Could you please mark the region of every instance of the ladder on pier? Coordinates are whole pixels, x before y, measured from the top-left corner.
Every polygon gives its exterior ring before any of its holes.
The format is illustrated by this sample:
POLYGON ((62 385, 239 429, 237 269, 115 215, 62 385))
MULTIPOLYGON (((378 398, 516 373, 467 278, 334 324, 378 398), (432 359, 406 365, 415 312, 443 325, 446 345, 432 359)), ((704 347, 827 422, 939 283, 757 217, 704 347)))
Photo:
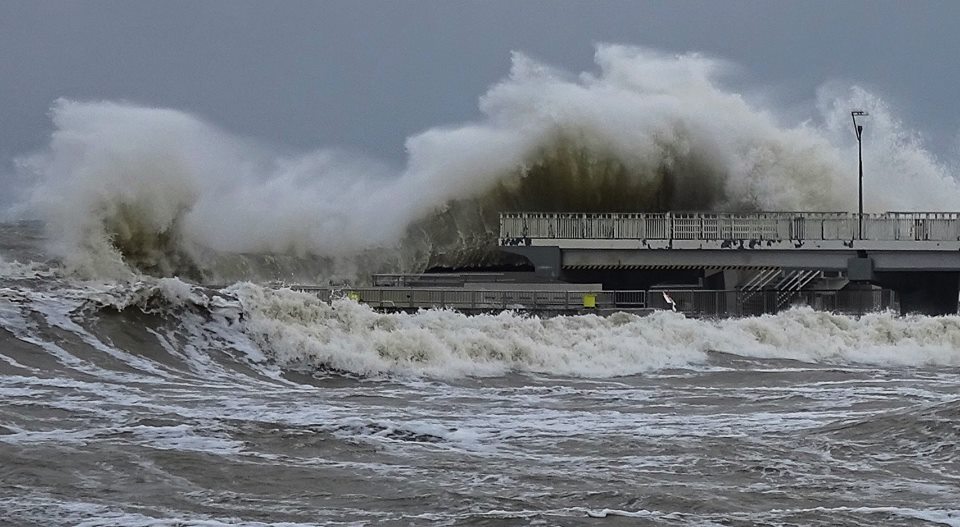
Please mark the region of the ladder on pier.
POLYGON ((795 270, 785 274, 783 278, 774 288, 778 291, 777 296, 777 312, 796 298, 806 285, 823 276, 822 270, 795 270))
POLYGON ((798 297, 801 291, 810 284, 822 276, 822 270, 785 270, 781 268, 760 269, 746 282, 740 288, 740 302, 742 307, 750 311, 756 310, 762 312, 771 310, 778 311, 798 297), (768 301, 767 294, 776 296, 768 301))

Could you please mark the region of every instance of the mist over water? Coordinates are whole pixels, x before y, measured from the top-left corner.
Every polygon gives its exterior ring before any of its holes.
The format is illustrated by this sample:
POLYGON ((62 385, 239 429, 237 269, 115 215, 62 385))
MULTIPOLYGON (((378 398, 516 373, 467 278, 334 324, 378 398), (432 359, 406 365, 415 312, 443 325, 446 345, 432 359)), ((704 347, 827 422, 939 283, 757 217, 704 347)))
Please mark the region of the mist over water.
POLYGON ((80 275, 118 277, 135 270, 161 276, 182 275, 209 280, 267 269, 267 275, 307 275, 322 279, 354 279, 375 271, 419 271, 430 266, 494 263, 498 212, 516 210, 574 211, 755 210, 850 210, 855 204, 856 156, 849 114, 851 108, 866 109, 865 153, 869 182, 865 196, 868 211, 960 209, 960 189, 943 164, 925 149, 916 133, 906 129, 882 100, 860 88, 823 88, 808 119, 797 124, 725 87, 723 80, 736 74, 733 67, 721 60, 695 54, 670 55, 636 47, 598 45, 595 72, 563 72, 516 52, 509 74, 480 97, 480 120, 429 129, 406 139, 407 161, 399 170, 370 158, 329 148, 297 154, 279 152, 234 135, 185 112, 113 102, 56 101, 50 113, 54 128, 48 148, 19 162, 35 183, 23 207, 44 219, 55 255, 80 275))

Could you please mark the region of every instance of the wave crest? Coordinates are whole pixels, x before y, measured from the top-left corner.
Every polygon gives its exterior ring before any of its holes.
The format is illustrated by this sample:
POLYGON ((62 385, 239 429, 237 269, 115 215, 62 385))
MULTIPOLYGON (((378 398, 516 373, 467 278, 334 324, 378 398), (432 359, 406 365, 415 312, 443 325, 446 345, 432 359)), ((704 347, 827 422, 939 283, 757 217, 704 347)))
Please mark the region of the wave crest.
POLYGON ((960 367, 960 316, 935 317, 921 316, 899 317, 892 313, 871 314, 856 318, 799 307, 776 315, 736 319, 710 320, 689 318, 664 310, 644 317, 621 312, 607 317, 589 315, 542 318, 510 312, 470 316, 448 310, 426 310, 413 313, 381 313, 347 299, 327 303, 310 293, 242 283, 220 290, 197 287, 171 277, 132 284, 89 284, 57 289, 56 294, 7 290, 10 312, 28 310, 35 300, 38 312, 47 313, 58 297, 66 310, 93 331, 108 330, 113 325, 96 323, 99 311, 137 316, 141 311, 164 319, 171 328, 181 328, 190 340, 199 339, 210 347, 203 353, 261 357, 282 369, 301 371, 331 370, 366 376, 390 375, 447 378, 498 376, 513 372, 594 378, 623 376, 672 369, 728 368, 743 360, 797 361, 817 365, 868 365, 882 367, 960 367))
POLYGON ((432 310, 409 314, 385 314, 348 300, 324 303, 311 294, 242 284, 229 289, 243 307, 245 333, 282 366, 296 368, 331 368, 364 375, 390 373, 450 377, 498 375, 513 371, 589 377, 610 377, 673 368, 699 367, 710 363, 710 352, 722 352, 741 357, 792 360, 820 364, 864 364, 890 366, 960 366, 960 317, 898 317, 892 313, 873 314, 857 318, 799 308, 781 314, 742 319, 700 320, 665 311, 643 316, 620 313, 609 317, 583 316, 540 318, 506 312, 495 315, 468 316, 450 311, 432 310))
MULTIPOLYGON (((106 102, 57 101, 51 111, 56 129, 46 152, 22 162, 38 178, 31 203, 46 221, 58 255, 73 269, 92 276, 119 275, 133 269, 163 276, 186 275, 221 281, 223 268, 258 267, 225 262, 238 255, 281 255, 285 257, 321 259, 322 265, 306 265, 320 277, 345 276, 351 272, 421 270, 426 266, 497 261, 493 244, 498 212, 520 209, 562 211, 652 211, 673 209, 740 210, 851 210, 855 188, 855 151, 847 117, 852 106, 870 111, 865 157, 877 161, 869 166, 868 210, 960 207, 960 190, 944 168, 877 98, 856 87, 837 94, 820 93, 819 114, 796 126, 785 126, 772 110, 749 102, 719 80, 731 69, 722 61, 694 54, 668 55, 636 47, 603 45, 596 52, 597 71, 571 75, 515 53, 510 74, 480 98, 481 120, 430 129, 407 139, 408 159, 400 170, 358 155, 328 149, 297 155, 278 153, 222 131, 182 112, 106 102)), ((280 269, 273 278, 288 279, 290 273, 280 269)))

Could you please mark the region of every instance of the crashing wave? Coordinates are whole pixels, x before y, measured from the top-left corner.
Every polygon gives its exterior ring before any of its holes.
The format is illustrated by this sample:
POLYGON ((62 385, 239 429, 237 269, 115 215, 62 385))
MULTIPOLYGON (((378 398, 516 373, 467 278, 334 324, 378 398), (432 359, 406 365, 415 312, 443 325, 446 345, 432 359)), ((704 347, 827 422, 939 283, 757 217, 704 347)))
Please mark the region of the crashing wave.
POLYGON ((774 315, 737 319, 715 320, 693 319, 665 311, 643 316, 621 313, 606 317, 589 315, 542 318, 510 312, 469 316, 449 310, 425 310, 414 313, 381 313, 347 299, 323 302, 314 294, 241 283, 222 290, 200 288, 175 279, 163 279, 77 294, 86 299, 76 311, 87 316, 98 311, 143 311, 182 322, 206 320, 203 331, 216 335, 237 331, 236 338, 254 344, 261 354, 283 369, 306 371, 337 371, 360 375, 410 375, 443 378, 502 375, 513 372, 599 378, 638 374, 666 369, 716 367, 719 355, 753 359, 790 360, 813 364, 898 366, 960 366, 960 317, 897 316, 892 313, 869 314, 858 318, 798 308, 774 315))
POLYGON ((268 278, 320 281, 360 276, 373 271, 419 271, 429 266, 497 263, 500 257, 493 249, 498 212, 520 209, 562 211, 660 211, 670 209, 767 209, 850 210, 854 188, 853 145, 848 123, 849 107, 870 111, 866 157, 871 160, 866 201, 869 209, 946 209, 960 206, 960 191, 948 173, 890 113, 881 100, 858 88, 839 94, 820 93, 819 117, 795 126, 783 125, 773 112, 724 87, 719 79, 730 70, 724 62, 694 54, 670 56, 639 48, 603 44, 596 52, 597 71, 571 75, 515 53, 510 74, 480 98, 480 121, 430 129, 407 139, 407 162, 400 171, 371 160, 328 149, 294 156, 277 154, 179 111, 107 102, 56 101, 51 113, 55 128, 47 151, 20 163, 37 178, 30 205, 45 220, 55 252, 73 270, 87 276, 124 277, 132 269, 160 276, 182 275, 209 282, 243 278, 241 274, 261 272, 268 278))

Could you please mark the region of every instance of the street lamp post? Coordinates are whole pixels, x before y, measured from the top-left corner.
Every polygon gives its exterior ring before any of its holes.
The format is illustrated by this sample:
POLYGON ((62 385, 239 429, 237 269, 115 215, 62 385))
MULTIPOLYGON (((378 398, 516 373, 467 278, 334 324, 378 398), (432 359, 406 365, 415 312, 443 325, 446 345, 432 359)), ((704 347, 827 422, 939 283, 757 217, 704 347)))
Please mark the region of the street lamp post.
POLYGON ((862 143, 861 139, 863 127, 857 124, 856 117, 861 116, 861 117, 870 115, 867 112, 859 110, 854 110, 851 114, 858 143, 859 165, 859 212, 858 216, 859 224, 858 235, 859 239, 863 240, 863 170, 862 147, 862 143))

